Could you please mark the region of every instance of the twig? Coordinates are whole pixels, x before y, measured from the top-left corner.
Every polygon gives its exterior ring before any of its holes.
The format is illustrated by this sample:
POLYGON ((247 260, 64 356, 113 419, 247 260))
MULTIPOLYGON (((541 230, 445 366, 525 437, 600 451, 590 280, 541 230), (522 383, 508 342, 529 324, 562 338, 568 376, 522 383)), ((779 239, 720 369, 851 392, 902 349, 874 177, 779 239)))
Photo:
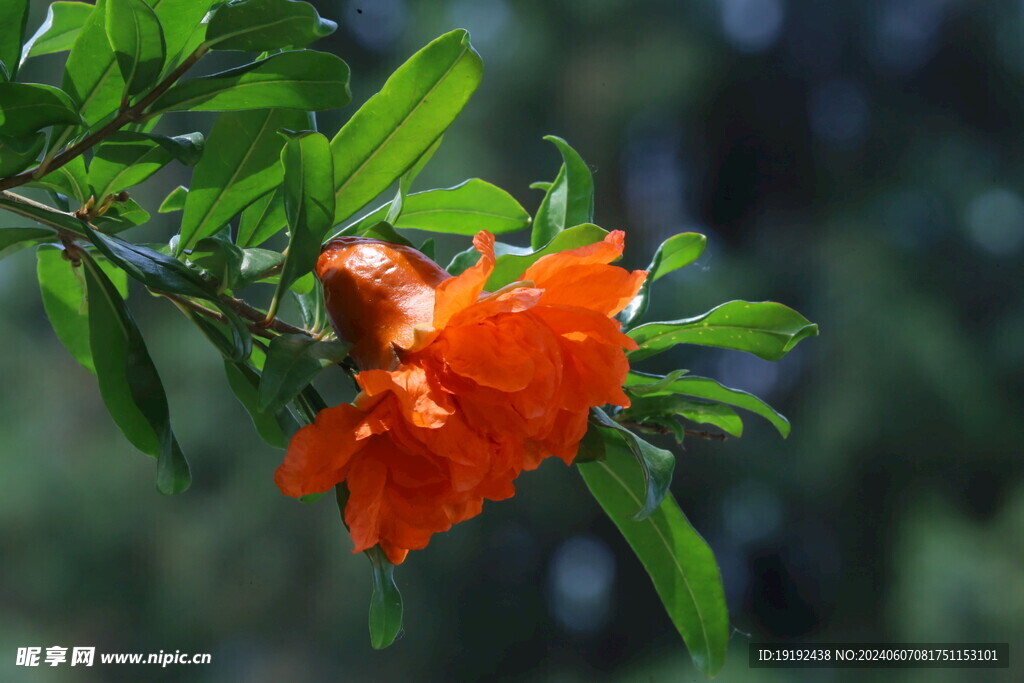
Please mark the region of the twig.
POLYGON ((99 142, 126 125, 142 118, 146 109, 170 88, 190 68, 204 56, 208 48, 200 46, 151 91, 134 105, 121 109, 114 119, 53 158, 47 165, 45 161, 36 167, 5 179, 0 179, 0 191, 19 186, 36 179, 43 174, 57 170, 91 148, 99 142))

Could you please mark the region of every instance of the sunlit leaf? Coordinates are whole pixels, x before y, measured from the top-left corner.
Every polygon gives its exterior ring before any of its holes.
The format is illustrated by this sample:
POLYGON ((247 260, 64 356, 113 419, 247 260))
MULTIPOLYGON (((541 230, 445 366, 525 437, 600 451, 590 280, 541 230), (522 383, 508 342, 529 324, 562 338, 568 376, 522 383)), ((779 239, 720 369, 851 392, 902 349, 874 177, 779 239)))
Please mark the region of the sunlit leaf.
POLYGON ((89 182, 98 198, 141 183, 174 159, 184 164, 193 165, 198 162, 203 150, 204 140, 202 134, 196 133, 174 137, 169 137, 124 131, 113 135, 96 147, 93 159, 89 166, 89 182))
MULTIPOLYGON (((393 227, 399 228, 468 235, 474 235, 482 229, 497 234, 512 232, 527 227, 530 220, 529 215, 513 197, 503 190, 480 179, 471 179, 451 188, 412 193, 404 197, 402 209, 393 227)), ((365 228, 384 220, 391 204, 387 204, 359 219, 354 233, 359 234, 365 228)))
POLYGON ((89 3, 60 0, 49 5, 45 21, 24 46, 21 59, 23 63, 27 58, 69 50, 78 36, 95 7, 89 3))
POLYGON ((107 35, 125 85, 125 97, 131 97, 155 85, 163 68, 166 56, 166 46, 160 22, 154 10, 142 0, 107 0, 105 23, 107 35))
POLYGON ((79 204, 84 204, 91 194, 85 162, 81 155, 72 159, 57 169, 46 174, 28 184, 33 187, 41 187, 52 190, 71 198, 78 200, 79 204))
POLYGON ((666 322, 651 322, 635 328, 628 333, 638 344, 640 348, 629 353, 630 358, 635 361, 654 355, 682 343, 693 344, 746 351, 767 360, 779 360, 802 339, 818 335, 818 327, 790 308, 774 302, 757 302, 733 301, 721 305, 702 315, 688 319, 666 322))
POLYGON ((206 32, 206 43, 209 48, 221 50, 236 50, 260 52, 285 48, 301 48, 334 32, 338 26, 334 22, 321 18, 314 7, 308 3, 291 0, 239 0, 220 6, 213 14, 206 32))
POLYGON ((245 247, 252 247, 261 244, 286 227, 287 219, 284 208, 284 202, 282 190, 278 188, 255 200, 241 212, 236 243, 245 247))
POLYGON ((531 239, 531 246, 535 249, 539 249, 556 237, 558 233, 573 226, 591 222, 593 218, 594 204, 594 186, 591 171, 577 152, 562 139, 556 136, 548 135, 544 139, 556 145, 563 159, 563 163, 555 180, 547 190, 535 217, 531 239))
POLYGON ((712 551, 690 524, 672 496, 668 494, 651 516, 638 522, 632 514, 644 499, 645 484, 640 470, 623 443, 606 442, 606 458, 597 462, 579 463, 578 468, 592 494, 623 535, 648 573, 665 608, 684 641, 697 668, 708 677, 716 675, 724 664, 730 631, 728 614, 720 572, 712 551))
POLYGON ((281 155, 281 161, 284 171, 282 188, 286 215, 290 231, 286 258, 282 267, 277 297, 281 296, 297 279, 311 272, 319 254, 326 233, 333 223, 333 189, 334 185, 333 166, 330 144, 326 137, 316 132, 307 131, 290 135, 281 155))
MULTIPOLYGON (((28 17, 30 4, 29 0, 4 0, 0 5, 0 61, 4 68, 0 70, 0 74, 4 72, 13 80, 18 70, 22 48, 22 42, 28 17)), ((1 80, 4 76, 0 75, 1 80)))
POLYGON ((77 125, 80 121, 76 108, 70 97, 64 91, 48 85, 6 82, 0 82, 0 135, 12 138, 22 137, 52 125, 63 124, 77 125))
POLYGON ((158 209, 158 213, 169 213, 183 210, 184 208, 188 193, 188 188, 183 186, 178 186, 168 194, 161 204, 158 209))
MULTIPOLYGON (((204 154, 194 170, 181 221, 181 235, 179 250, 191 249, 199 239, 213 235, 245 207, 281 184, 283 176, 279 155, 286 141, 276 132, 281 128, 302 129, 307 128, 308 116, 305 112, 275 109, 248 112, 231 112, 218 117, 207 140, 204 154)), ((243 246, 254 246, 250 241, 243 246)))
POLYGON ((467 31, 457 30, 439 37, 414 55, 390 76, 379 93, 370 98, 350 119, 331 142, 335 165, 336 202, 335 223, 348 218, 382 192, 419 160, 456 118, 478 85, 482 74, 482 62, 471 45, 467 31))
MULTIPOLYGON (((64 256, 64 250, 57 247, 42 247, 37 252, 37 276, 45 312, 58 338, 79 364, 91 372, 96 373, 90 346, 88 307, 85 292, 84 274, 80 266, 76 268, 64 256)), ((103 270, 123 300, 127 295, 127 278, 124 271, 98 260, 97 264, 103 270)))
POLYGON ((210 75, 179 82, 154 102, 149 111, 156 113, 170 111, 236 111, 272 108, 316 111, 342 107, 350 101, 348 65, 334 54, 305 50, 279 53, 249 64, 210 75))

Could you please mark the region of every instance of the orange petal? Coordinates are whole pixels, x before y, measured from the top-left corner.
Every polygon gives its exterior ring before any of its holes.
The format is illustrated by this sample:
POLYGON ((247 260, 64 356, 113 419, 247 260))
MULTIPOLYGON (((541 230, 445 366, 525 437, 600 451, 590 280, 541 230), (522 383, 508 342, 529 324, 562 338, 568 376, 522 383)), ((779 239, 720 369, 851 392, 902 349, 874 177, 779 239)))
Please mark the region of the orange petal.
POLYGON ((443 424, 453 410, 444 393, 432 386, 423 367, 411 364, 403 364, 396 371, 370 370, 358 373, 356 380, 367 396, 374 397, 391 391, 399 400, 405 419, 417 427, 435 428, 443 424))
POLYGON ((606 235, 603 241, 569 250, 547 255, 541 258, 528 268, 519 279, 533 281, 537 287, 545 288, 547 279, 559 271, 569 266, 593 264, 607 264, 621 257, 624 247, 624 232, 620 230, 615 230, 606 235))
MULTIPOLYGON (((355 545, 354 552, 360 552, 368 549, 379 543, 381 522, 384 515, 384 491, 387 480, 386 466, 379 459, 361 454, 361 457, 355 459, 348 474, 347 483, 350 494, 345 510, 345 520, 355 545)), ((385 437, 374 437, 376 441, 385 437)))
POLYGON ((602 343, 631 350, 638 348, 637 342, 620 331, 621 327, 619 322, 595 311, 573 306, 540 306, 531 311, 532 316, 542 319, 555 334, 577 341, 586 336, 602 343))
POLYGON ((576 306, 592 310, 607 316, 612 316, 623 310, 636 295, 645 280, 647 273, 641 270, 630 272, 619 267, 600 264, 589 264, 585 265, 571 265, 549 274, 544 281, 544 293, 539 302, 543 305, 561 305, 576 306))
POLYGON ((473 245, 481 255, 479 262, 457 276, 445 280, 438 285, 435 295, 433 326, 437 329, 443 329, 454 315, 476 302, 495 266, 496 260, 494 250, 495 237, 487 231, 482 231, 474 237, 473 245))
POLYGON ((319 411, 314 423, 301 428, 291 439, 284 460, 275 473, 275 482, 283 494, 295 497, 326 491, 344 479, 345 471, 350 459, 364 444, 356 441, 355 429, 365 416, 362 411, 347 403, 319 411))
POLYGON ((394 565, 400 565, 407 557, 409 550, 407 549, 398 547, 387 541, 381 540, 380 546, 390 562, 394 565))
POLYGON ((490 319, 474 325, 457 327, 446 330, 443 336, 445 347, 443 353, 444 360, 455 373, 471 379, 479 385, 490 387, 506 392, 514 392, 525 388, 532 380, 535 366, 529 328, 522 322, 531 322, 521 316, 510 316, 502 319, 503 325, 490 319))

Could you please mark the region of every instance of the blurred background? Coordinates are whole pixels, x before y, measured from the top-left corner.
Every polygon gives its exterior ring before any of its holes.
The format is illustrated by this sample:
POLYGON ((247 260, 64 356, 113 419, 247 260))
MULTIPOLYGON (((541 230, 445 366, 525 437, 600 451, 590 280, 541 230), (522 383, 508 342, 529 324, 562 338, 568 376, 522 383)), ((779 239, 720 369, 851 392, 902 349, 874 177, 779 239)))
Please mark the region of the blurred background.
MULTIPOLYGON (((661 239, 688 229, 708 234, 708 250, 696 264, 659 280, 650 319, 686 318, 733 298, 784 301, 821 325, 821 332, 777 364, 736 353, 686 347, 643 363, 650 372, 684 367, 762 396, 794 422, 788 441, 753 415, 741 440, 687 443, 679 454, 673 493, 719 557, 735 633, 722 681, 857 680, 968 681, 1011 680, 1012 670, 748 670, 748 642, 1011 642, 1012 657, 1024 656, 1024 298, 1024 4, 1018 0, 644 0, 355 0, 314 3, 340 30, 314 47, 339 53, 352 66, 354 106, 319 118, 329 135, 413 52, 447 29, 466 27, 485 62, 484 82, 415 186, 442 188, 476 175, 507 189, 533 213, 542 197, 528 183, 553 178, 561 159, 543 134, 565 136, 595 170, 597 223, 628 231, 626 266, 643 267, 661 239)), ((386 653, 371 651, 366 624, 371 575, 365 558, 354 555, 330 498, 308 507, 279 495, 271 477, 283 454, 261 443, 225 383, 219 355, 167 304, 135 291, 131 301, 168 390, 178 435, 193 464, 194 484, 184 495, 165 499, 153 489, 154 462, 131 449, 105 412, 93 377, 70 358, 47 325, 36 286, 34 255, 23 251, 0 262, 0 377, 0 677, 4 680, 358 681, 438 680, 619 681, 700 680, 644 572, 573 471, 553 461, 519 479, 518 496, 436 538, 395 572, 405 599, 405 635, 386 653), (13 668, 17 646, 92 645, 105 652, 211 652, 210 667, 13 668)), ((188 173, 171 168, 133 193, 151 211, 188 173)), ((27 78, 58 83, 63 54, 32 61, 27 78)), ((164 120, 162 132, 208 131, 209 115, 164 120)), ((175 214, 156 217, 147 238, 165 241, 178 229, 175 214)), ((343 375, 328 372, 319 384, 335 401, 345 399, 343 375)), ((439 240, 441 263, 466 242, 439 240)), ((36 2, 30 31, 44 19, 47 2, 36 2)))

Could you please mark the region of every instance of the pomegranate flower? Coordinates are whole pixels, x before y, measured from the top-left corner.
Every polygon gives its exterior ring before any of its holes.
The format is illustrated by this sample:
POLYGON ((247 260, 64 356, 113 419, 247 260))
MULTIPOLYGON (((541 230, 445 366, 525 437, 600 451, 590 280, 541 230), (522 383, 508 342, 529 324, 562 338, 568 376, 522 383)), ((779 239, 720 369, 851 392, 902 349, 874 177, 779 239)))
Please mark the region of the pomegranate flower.
POLYGON ((481 231, 473 241, 481 259, 455 278, 415 249, 365 238, 341 237, 327 244, 316 265, 331 322, 340 336, 353 344, 351 354, 361 371, 355 376, 361 390, 354 403, 327 408, 294 436, 274 479, 284 495, 297 496, 326 491, 344 481, 350 493, 344 515, 358 553, 379 544, 393 564, 402 563, 409 550, 425 548, 431 536, 480 513, 484 500, 502 500, 514 495, 514 478, 552 455, 571 464, 587 427, 589 408, 606 404, 629 406, 621 387, 629 369, 624 350, 637 348, 613 317, 635 297, 647 274, 607 265, 622 255, 625 234, 615 230, 599 243, 541 257, 510 285, 492 293, 483 290, 496 264, 493 235, 481 231))

